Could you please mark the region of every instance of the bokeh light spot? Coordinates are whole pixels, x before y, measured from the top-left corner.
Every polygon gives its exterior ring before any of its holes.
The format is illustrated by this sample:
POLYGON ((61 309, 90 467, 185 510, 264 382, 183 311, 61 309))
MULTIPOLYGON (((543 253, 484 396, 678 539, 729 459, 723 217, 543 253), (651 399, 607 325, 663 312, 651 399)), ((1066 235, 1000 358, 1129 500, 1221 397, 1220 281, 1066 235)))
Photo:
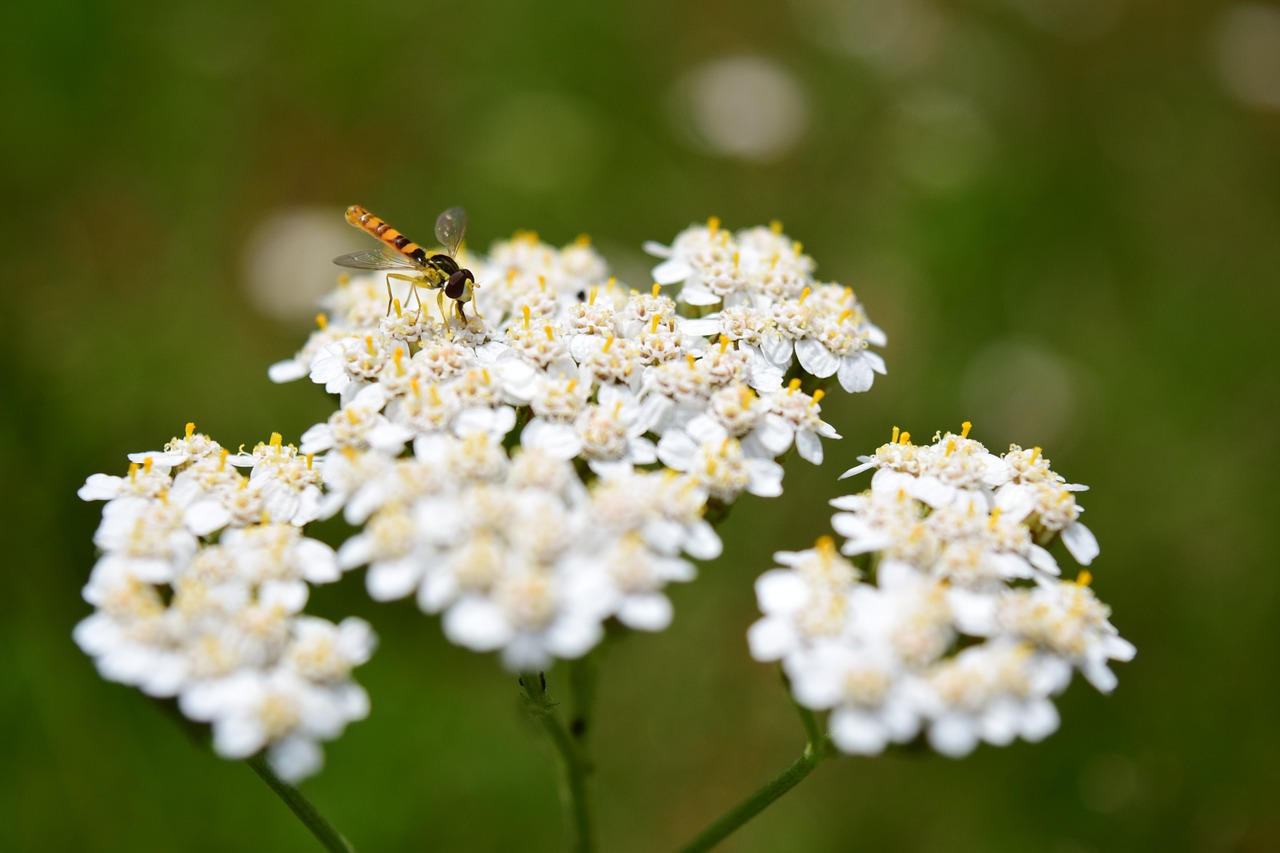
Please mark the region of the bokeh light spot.
POLYGON ((800 84, 790 72, 775 61, 759 56, 740 56, 709 61, 693 68, 677 83, 673 95, 673 114, 677 123, 700 147, 719 155, 748 161, 767 162, 777 160, 789 153, 803 137, 809 126, 810 112, 807 98, 800 84))

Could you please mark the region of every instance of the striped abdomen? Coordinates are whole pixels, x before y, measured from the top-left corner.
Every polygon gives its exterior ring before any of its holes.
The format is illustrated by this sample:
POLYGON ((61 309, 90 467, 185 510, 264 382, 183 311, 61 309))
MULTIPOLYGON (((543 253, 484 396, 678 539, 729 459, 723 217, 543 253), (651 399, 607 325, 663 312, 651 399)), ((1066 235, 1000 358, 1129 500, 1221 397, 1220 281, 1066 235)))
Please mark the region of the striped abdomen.
POLYGON ((353 205, 346 210, 346 221, 374 236, 396 251, 420 265, 426 262, 427 254, 424 249, 387 224, 386 222, 375 216, 359 205, 353 205))

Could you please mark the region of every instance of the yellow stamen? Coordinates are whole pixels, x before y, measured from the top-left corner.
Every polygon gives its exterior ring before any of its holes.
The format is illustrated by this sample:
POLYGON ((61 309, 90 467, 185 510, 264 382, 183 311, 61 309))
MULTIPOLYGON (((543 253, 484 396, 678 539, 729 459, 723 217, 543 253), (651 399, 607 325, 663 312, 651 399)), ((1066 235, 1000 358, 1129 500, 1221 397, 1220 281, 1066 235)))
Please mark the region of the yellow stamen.
POLYGON ((399 376, 403 376, 405 372, 402 362, 404 354, 404 350, 398 348, 393 351, 393 363, 399 376))
POLYGON ((366 335, 365 340, 368 352, 371 355, 376 355, 376 351, 371 335, 366 335))
POLYGON ((226 448, 222 448, 219 459, 218 472, 224 471, 230 451, 226 448))
POLYGON ((1002 513, 1001 507, 996 507, 992 509, 988 525, 989 529, 994 531, 997 527, 1002 513))
POLYGON ((411 378, 410 387, 412 392, 415 397, 420 397, 421 392, 419 379, 416 376, 411 378))
POLYGON ((899 427, 893 426, 892 433, 891 444, 897 444, 899 437, 899 427))
POLYGON ((656 334, 657 329, 661 319, 659 315, 655 314, 652 319, 651 326, 650 334, 656 334))
POLYGON ((798 241, 794 241, 792 244, 792 249, 795 256, 800 256, 803 251, 803 247, 802 243, 798 241))
POLYGON ((963 421, 962 424, 962 429, 961 438, 967 438, 971 429, 972 425, 971 421, 963 421))
POLYGON ((719 340, 720 352, 723 354, 726 350, 730 342, 726 335, 721 334, 719 340))
POLYGON ((609 352, 614 342, 615 338, 616 337, 610 336, 606 341, 602 349, 602 352, 607 353, 609 352))
POLYGON ((731 437, 727 437, 722 443, 720 450, 720 454, 723 456, 728 454, 731 443, 735 440, 731 437))
POLYGON ((566 388, 567 393, 573 393, 578 384, 578 379, 570 379, 567 383, 566 388))
POLYGON ((589 292, 588 304, 593 306, 598 294, 598 287, 592 287, 589 292))
POLYGON ((709 231, 712 236, 716 235, 720 228, 721 222, 719 218, 715 216, 710 216, 707 221, 707 226, 709 231))
POLYGON ((910 433, 905 431, 900 434, 899 444, 904 446, 910 443, 910 433))
POLYGON ((780 235, 783 230, 783 223, 777 219, 773 219, 769 224, 770 231, 775 235, 780 235))
POLYGON ((320 313, 315 316, 315 321, 319 329, 322 331, 326 330, 328 325, 328 319, 325 313, 320 313))
POLYGON ((823 389, 816 389, 813 394, 810 405, 815 406, 822 400, 826 393, 823 389))
POLYGON ((616 289, 617 285, 617 276, 610 276, 606 283, 606 287, 610 290, 616 289))
POLYGON ((195 426, 194 422, 188 422, 185 426, 185 438, 189 440, 193 437, 195 426))
POLYGON ((143 470, 144 474, 150 474, 152 470, 153 464, 153 458, 149 456, 145 458, 143 464, 143 470))
POLYGON ((360 421, 358 416, 353 408, 348 408, 344 410, 349 423, 356 424, 360 421))
POLYGON ((527 330, 530 326, 531 310, 527 304, 522 307, 524 325, 527 330))
POLYGON ((481 374, 483 381, 486 385, 492 384, 491 376, 487 368, 481 368, 481 374))
POLYGON ((438 392, 438 386, 434 383, 429 386, 429 396, 431 404, 437 406, 443 405, 438 392))
POLYGON ((1086 587, 1091 585, 1093 578, 1091 572, 1087 570, 1081 570, 1078 575, 1076 581, 1076 585, 1080 587, 1086 587))
POLYGON ((1042 451, 1042 449, 1038 446, 1033 448, 1033 452, 1030 458, 1030 462, 1033 464, 1037 461, 1042 451))
POLYGON ((956 444, 954 439, 949 439, 945 450, 944 457, 949 457, 956 449, 956 444))
POLYGON ((623 401, 619 400, 615 404, 613 415, 615 419, 619 417, 621 410, 623 406, 623 401))
POLYGON ((306 464, 308 471, 313 469, 314 453, 305 455, 306 464))
POLYGON ((591 246, 591 239, 589 235, 585 234, 579 234, 575 240, 575 245, 579 248, 586 248, 591 246))
POLYGON ((660 293, 661 287, 660 283, 655 282, 652 286, 651 293, 652 291, 652 296, 656 298, 660 293))
POLYGON ((818 537, 815 543, 815 549, 824 557, 829 558, 833 556, 835 552, 835 543, 833 538, 829 534, 818 537))
POLYGON ((853 313, 852 309, 846 309, 838 316, 837 324, 842 324, 846 321, 851 317, 853 313))
POLYGON ((139 463, 131 462, 129 466, 128 474, 130 481, 136 483, 136 476, 139 469, 141 467, 139 463))
POLYGON ((549 325, 544 326, 544 331, 549 341, 550 340, 554 340, 554 330, 552 325, 548 324, 549 325))
POLYGON ((736 270, 740 266, 740 253, 736 250, 733 254, 733 265, 736 270))
POLYGON ((540 290, 546 292, 546 279, 545 275, 541 274, 538 276, 539 286, 540 290))
POLYGON ((337 277, 337 282, 339 285, 344 287, 350 284, 351 278, 350 274, 342 271, 337 277))
POLYGON ((691 353, 686 353, 686 357, 688 365, 691 369, 695 367, 696 361, 694 355, 691 353))
POLYGON ((788 394, 794 393, 801 388, 802 382, 798 376, 789 381, 788 390, 788 394))
POLYGON ((277 453, 281 450, 282 444, 282 435, 278 432, 272 432, 269 441, 269 446, 275 449, 277 453))
POLYGON ((802 305, 807 299, 811 293, 811 288, 806 286, 802 291, 797 304, 802 305))
POLYGON ((400 300, 396 297, 393 301, 393 307, 395 315, 399 318, 402 316, 402 306, 400 300))

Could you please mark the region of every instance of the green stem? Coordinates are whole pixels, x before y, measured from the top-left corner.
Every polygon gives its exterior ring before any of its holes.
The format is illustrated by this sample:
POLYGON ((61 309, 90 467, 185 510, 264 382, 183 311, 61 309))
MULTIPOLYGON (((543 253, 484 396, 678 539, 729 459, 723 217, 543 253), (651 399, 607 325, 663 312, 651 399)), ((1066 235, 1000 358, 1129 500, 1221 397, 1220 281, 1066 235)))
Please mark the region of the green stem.
POLYGON ((792 701, 799 715, 806 734, 806 745, 802 754, 791 766, 727 812, 681 849, 681 853, 700 853, 711 849, 798 784, 832 753, 832 746, 813 711, 797 703, 792 696, 792 701))
POLYGON ((710 850, 794 787, 811 773, 830 753, 830 747, 822 740, 816 747, 812 744, 806 745, 804 752, 791 766, 724 814, 681 849, 681 853, 699 853, 710 850))
POLYGON ((285 803, 320 842, 332 853, 355 853, 355 848, 329 823, 312 803, 295 787, 278 776, 262 754, 246 760, 248 764, 285 803))
POLYGON ((548 696, 544 675, 527 673, 519 678, 526 695, 525 708, 546 733, 556 752, 560 769, 560 795, 566 831, 568 849, 573 853, 591 853, 594 848, 586 787, 587 765, 579 746, 554 713, 556 703, 548 696))

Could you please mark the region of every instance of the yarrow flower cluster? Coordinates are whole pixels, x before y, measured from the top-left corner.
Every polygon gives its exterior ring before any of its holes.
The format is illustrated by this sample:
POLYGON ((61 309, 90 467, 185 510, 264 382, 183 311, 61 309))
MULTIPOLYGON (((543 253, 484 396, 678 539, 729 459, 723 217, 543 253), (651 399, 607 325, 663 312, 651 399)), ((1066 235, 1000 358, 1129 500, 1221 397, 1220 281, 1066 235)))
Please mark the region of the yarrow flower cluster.
POLYGON ((322 484, 315 460, 282 443, 279 434, 250 452, 233 454, 188 424, 185 436, 169 442, 163 451, 132 454, 127 476, 92 475, 78 494, 82 499, 107 501, 94 542, 101 552, 83 594, 96 611, 77 625, 73 636, 84 651, 94 657, 102 677, 134 686, 154 697, 174 700, 187 718, 212 725, 214 749, 225 758, 247 758, 265 749, 281 776, 294 781, 317 771, 323 761, 318 741, 336 738, 348 723, 368 715, 368 694, 350 678, 352 668, 368 660, 376 643, 370 627, 360 619, 349 618, 338 624, 302 613, 312 584, 336 581, 341 573, 332 548, 302 535, 301 526, 316 517, 322 484))
POLYGON ((671 248, 656 246, 658 283, 642 291, 621 286, 585 237, 559 250, 524 232, 494 246, 488 256, 465 258, 476 277, 475 314, 464 321, 426 310, 411 285, 376 274, 347 279, 327 298, 319 329, 296 356, 272 367, 271 376, 281 381, 307 376, 339 397, 339 410, 303 434, 300 451, 324 459, 325 494, 318 503, 321 517, 341 513, 360 530, 338 550, 342 568, 368 565, 367 590, 379 601, 414 596, 424 612, 439 613, 448 639, 476 651, 499 651, 506 666, 516 671, 543 668, 556 658, 579 658, 598 643, 610 618, 636 630, 660 631, 673 619, 665 585, 694 578, 692 559, 713 559, 722 545, 702 514, 745 493, 771 497, 782 493, 780 456, 792 449, 814 464, 823 460, 822 440, 840 437, 821 416, 822 379, 835 375, 846 390, 865 391, 885 365, 868 347, 885 341, 848 288, 815 280, 813 261, 776 226, 730 233, 713 220, 679 234, 671 248), (662 289, 684 280, 675 298, 662 289))
POLYGON ((1050 698, 1064 690, 1076 668, 1099 690, 1110 693, 1117 681, 1107 662, 1131 660, 1136 651, 1109 622, 1110 610, 1090 589, 1091 574, 1083 570, 1074 581, 1061 580, 1057 562, 1045 547, 1058 536, 1074 559, 1087 566, 1098 553, 1097 541, 1080 520, 1075 494, 1084 489, 1053 472, 1040 450, 1014 447, 999 457, 968 436, 968 422, 960 434, 937 435, 931 445, 917 447, 895 429, 894 439, 844 476, 875 470, 869 490, 831 501, 838 510, 831 521, 843 544, 824 536, 813 549, 775 554, 779 567, 763 574, 755 586, 763 615, 747 635, 753 656, 760 661, 780 661, 801 706, 830 713, 831 739, 843 752, 869 754, 924 734, 934 749, 951 756, 965 756, 981 741, 1002 746, 1019 737, 1035 742, 1056 730, 1059 716, 1050 698))
POLYGON ((712 220, 679 234, 655 272, 657 283, 641 292, 621 285, 585 237, 559 250, 524 232, 465 262, 476 276, 472 312, 435 313, 404 276, 342 275, 302 351, 268 369, 278 383, 307 377, 337 396, 338 409, 289 446, 278 435, 248 452, 231 453, 190 426, 161 451, 133 455, 127 476, 92 475, 79 496, 107 502, 95 543, 102 553, 83 595, 96 609, 74 633, 105 677, 175 701, 187 718, 211 724, 216 751, 231 759, 266 752, 283 777, 296 780, 318 769, 318 744, 368 713, 368 698, 349 673, 373 653, 373 633, 357 618, 336 625, 302 614, 310 584, 334 581, 346 570, 367 565, 367 591, 378 601, 414 596, 422 611, 440 615, 447 639, 476 651, 497 651, 510 670, 530 671, 585 654, 600 641, 609 619, 635 630, 662 631, 674 618, 666 584, 694 578, 693 560, 717 557, 722 543, 703 515, 747 493, 769 497, 782 493, 781 456, 792 450, 815 465, 823 460, 823 440, 840 437, 822 417, 823 380, 834 376, 846 391, 866 391, 885 363, 868 348, 885 342, 849 288, 814 279, 814 262, 776 226, 731 233, 712 220), (340 515, 357 529, 337 550, 302 534, 306 524, 340 515))

